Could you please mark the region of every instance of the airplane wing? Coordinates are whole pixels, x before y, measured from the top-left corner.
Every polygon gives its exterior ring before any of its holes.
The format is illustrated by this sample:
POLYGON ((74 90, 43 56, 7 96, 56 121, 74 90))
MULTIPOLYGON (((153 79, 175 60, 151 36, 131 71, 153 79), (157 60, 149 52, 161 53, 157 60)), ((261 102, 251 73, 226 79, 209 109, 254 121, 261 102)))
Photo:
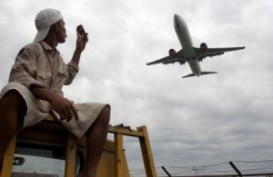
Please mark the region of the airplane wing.
POLYGON ((205 52, 201 52, 203 51, 199 48, 195 48, 196 53, 199 61, 200 60, 201 60, 207 57, 211 57, 224 54, 225 52, 229 52, 232 51, 245 49, 245 47, 231 47, 227 48, 207 48, 207 51, 205 52))
POLYGON ((163 58, 147 63, 146 63, 147 65, 160 64, 169 64, 173 63, 178 62, 181 64, 183 64, 188 60, 184 57, 183 52, 181 49, 180 51, 179 51, 174 55, 176 56, 167 56, 163 58))
POLYGON ((218 51, 222 52, 226 52, 238 50, 245 49, 245 47, 231 47, 227 48, 208 48, 208 52, 220 52, 218 51))

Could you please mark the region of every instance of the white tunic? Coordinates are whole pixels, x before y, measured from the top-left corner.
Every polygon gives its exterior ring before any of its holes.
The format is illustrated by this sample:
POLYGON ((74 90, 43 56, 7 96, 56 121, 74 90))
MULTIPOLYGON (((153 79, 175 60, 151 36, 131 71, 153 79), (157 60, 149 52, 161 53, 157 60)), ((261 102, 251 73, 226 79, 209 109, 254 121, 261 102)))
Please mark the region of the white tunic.
POLYGON ((75 104, 75 106, 78 110, 78 120, 73 117, 71 121, 61 120, 59 119, 59 115, 53 110, 48 102, 41 100, 37 100, 29 90, 31 86, 36 86, 48 88, 59 95, 63 95, 62 89, 63 85, 70 85, 78 71, 78 66, 72 62, 65 64, 60 54, 57 50, 52 48, 44 42, 40 43, 32 43, 24 47, 19 53, 11 70, 9 82, 2 90, 0 95, 0 99, 10 90, 17 90, 25 100, 27 108, 27 111, 24 120, 23 128, 31 126, 41 121, 53 113, 56 118, 71 132, 79 138, 83 138, 85 134, 102 110, 107 104, 97 103, 93 103, 75 104))

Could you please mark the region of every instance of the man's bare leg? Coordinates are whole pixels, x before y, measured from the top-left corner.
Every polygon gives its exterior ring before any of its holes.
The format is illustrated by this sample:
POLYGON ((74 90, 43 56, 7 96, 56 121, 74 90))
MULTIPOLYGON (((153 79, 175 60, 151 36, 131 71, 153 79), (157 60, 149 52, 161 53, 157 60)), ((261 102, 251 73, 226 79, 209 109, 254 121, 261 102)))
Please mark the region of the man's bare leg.
POLYGON ((1 164, 3 159, 4 154, 8 145, 8 144, 13 136, 17 133, 18 127, 21 126, 22 120, 23 122, 23 117, 26 111, 26 106, 25 102, 21 96, 17 91, 13 90, 7 92, 4 97, 0 100, 0 175, 2 166, 1 164))
POLYGON ((110 108, 107 106, 102 110, 100 114, 91 127, 87 133, 87 149, 86 160, 84 170, 80 173, 79 177, 96 177, 96 174, 98 165, 103 149, 104 145, 106 141, 110 117, 110 108))

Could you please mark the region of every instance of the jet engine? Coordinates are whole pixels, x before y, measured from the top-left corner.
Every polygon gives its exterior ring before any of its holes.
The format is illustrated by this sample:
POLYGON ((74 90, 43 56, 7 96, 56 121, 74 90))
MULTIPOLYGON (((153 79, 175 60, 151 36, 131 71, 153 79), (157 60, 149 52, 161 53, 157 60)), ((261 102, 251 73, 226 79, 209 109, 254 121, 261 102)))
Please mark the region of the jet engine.
POLYGON ((170 49, 169 52, 169 57, 173 59, 176 58, 177 58, 177 53, 174 49, 170 49))
POLYGON ((203 43, 200 44, 200 49, 202 53, 207 53, 208 52, 208 48, 207 44, 203 42, 203 43))

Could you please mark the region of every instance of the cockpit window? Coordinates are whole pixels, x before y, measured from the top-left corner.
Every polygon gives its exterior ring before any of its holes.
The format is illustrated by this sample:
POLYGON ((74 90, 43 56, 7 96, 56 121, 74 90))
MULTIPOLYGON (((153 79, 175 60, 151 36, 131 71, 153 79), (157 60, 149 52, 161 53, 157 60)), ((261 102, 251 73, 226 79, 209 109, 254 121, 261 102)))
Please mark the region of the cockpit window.
POLYGON ((176 28, 178 32, 181 32, 181 27, 179 23, 176 23, 176 28))

